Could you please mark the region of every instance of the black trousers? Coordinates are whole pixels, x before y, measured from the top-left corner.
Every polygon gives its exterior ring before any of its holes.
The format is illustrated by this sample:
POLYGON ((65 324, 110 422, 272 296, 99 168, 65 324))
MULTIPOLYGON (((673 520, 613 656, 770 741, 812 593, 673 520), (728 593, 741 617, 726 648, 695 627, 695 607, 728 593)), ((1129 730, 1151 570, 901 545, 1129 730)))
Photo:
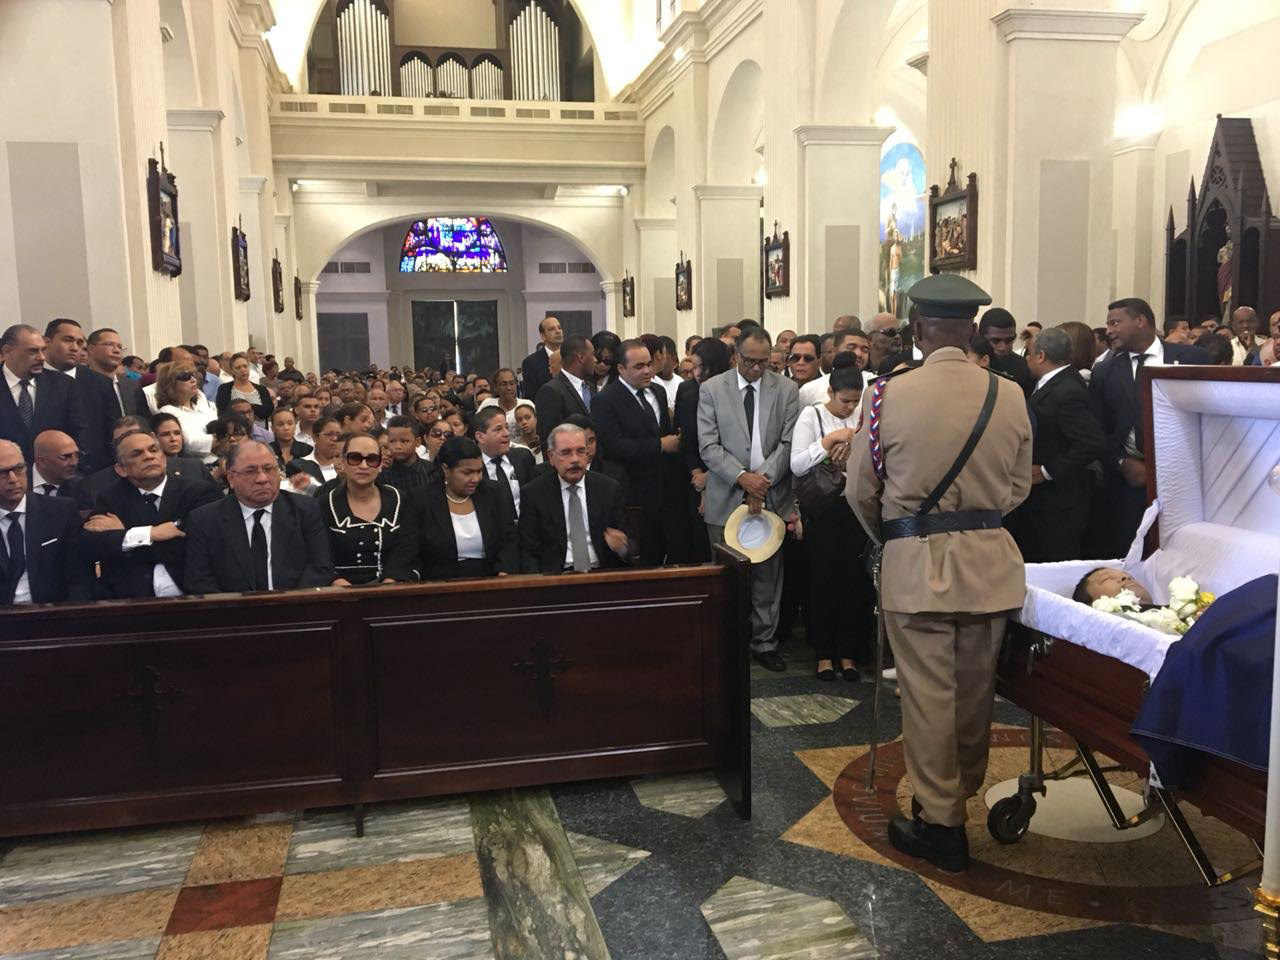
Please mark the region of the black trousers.
POLYGON ((802 615, 807 640, 813 630, 809 596, 810 584, 808 551, 804 544, 788 534, 784 540, 782 549, 783 559, 783 583, 780 600, 778 620, 774 636, 779 645, 783 645, 790 636, 797 618, 802 615))
POLYGON ((874 662, 875 623, 874 616, 875 602, 874 589, 861 557, 868 538, 844 497, 840 498, 819 517, 805 519, 803 542, 808 551, 810 635, 818 660, 852 659, 857 665, 868 666, 874 662))
POLYGON ((1020 516, 1020 536, 1018 543, 1026 563, 1042 563, 1081 560, 1085 557, 1084 542, 1090 514, 1089 501, 1082 500, 1053 507, 1038 506, 1036 510, 1029 510, 1024 506, 1017 511, 1020 516))

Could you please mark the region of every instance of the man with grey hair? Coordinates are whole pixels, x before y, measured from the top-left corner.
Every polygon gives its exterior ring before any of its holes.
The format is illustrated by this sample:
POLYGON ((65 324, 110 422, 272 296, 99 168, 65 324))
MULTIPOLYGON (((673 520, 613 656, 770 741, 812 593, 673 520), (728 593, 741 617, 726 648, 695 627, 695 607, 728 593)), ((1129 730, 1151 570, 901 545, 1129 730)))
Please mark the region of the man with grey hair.
POLYGON ((524 487, 519 525, 523 571, 529 573, 587 572, 596 569, 623 566, 631 547, 623 530, 623 498, 621 484, 603 473, 589 470, 588 442, 583 427, 565 423, 552 428, 547 439, 546 458, 553 471, 543 473, 524 487))
POLYGON ((1033 446, 1032 489, 1025 503, 1010 519, 1010 526, 1027 562, 1047 562, 1083 559, 1083 535, 1088 525, 1089 506, 1094 484, 1088 465, 1104 454, 1106 443, 1103 430, 1090 404, 1087 385, 1070 363, 1072 345, 1068 333, 1050 326, 1028 343, 1026 358, 1029 369, 1037 381, 1029 403, 1036 425, 1033 446))
POLYGON ((191 511, 185 530, 187 547, 183 589, 190 594, 296 589, 331 585, 335 577, 329 542, 318 502, 305 496, 280 496, 280 470, 274 453, 266 444, 250 439, 230 446, 226 458, 226 472, 232 495, 191 511))
POLYGON ((82 445, 87 428, 84 412, 72 379, 52 369, 46 369, 46 339, 40 332, 30 325, 16 324, 6 329, 0 336, 0 363, 4 388, 0 395, 0 438, 15 442, 22 451, 25 463, 32 463, 35 437, 44 430, 55 429, 69 435, 82 445))

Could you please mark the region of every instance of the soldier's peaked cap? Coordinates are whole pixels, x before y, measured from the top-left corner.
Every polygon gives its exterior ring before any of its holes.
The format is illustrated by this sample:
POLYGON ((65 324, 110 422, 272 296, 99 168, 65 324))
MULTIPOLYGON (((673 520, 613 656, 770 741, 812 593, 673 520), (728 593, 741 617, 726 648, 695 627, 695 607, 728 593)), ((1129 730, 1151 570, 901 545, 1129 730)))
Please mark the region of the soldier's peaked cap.
POLYGON ((957 274, 941 273, 923 279, 913 285, 907 293, 923 316, 944 319, 974 319, 980 307, 990 305, 992 297, 970 280, 957 274))

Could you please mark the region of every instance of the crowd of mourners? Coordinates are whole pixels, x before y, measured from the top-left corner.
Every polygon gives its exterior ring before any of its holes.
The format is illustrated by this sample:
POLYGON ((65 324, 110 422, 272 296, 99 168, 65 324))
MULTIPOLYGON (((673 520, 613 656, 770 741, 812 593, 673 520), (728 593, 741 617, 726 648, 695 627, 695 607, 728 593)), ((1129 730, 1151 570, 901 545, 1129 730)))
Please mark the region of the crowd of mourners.
MULTIPOLYGON (((127 354, 120 333, 59 318, 42 330, 18 323, 0 335, 5 388, 0 397, 0 605, 357 585, 708 562, 739 507, 778 514, 788 526, 783 549, 753 565, 752 654, 770 670, 786 667, 778 646, 801 621, 818 655, 819 677, 855 680, 871 661, 873 590, 859 559, 867 536, 843 497, 796 498, 813 470, 844 467, 861 420, 863 387, 878 376, 921 363, 911 323, 880 313, 867 323, 842 315, 825 334, 769 333, 749 319, 676 344, 670 337, 566 336, 554 316, 539 325, 541 342, 520 366, 460 373, 451 364, 306 372, 254 349, 214 356, 203 344, 166 346, 153 361, 127 354)), ((1022 386, 1036 434, 1032 495, 1005 521, 1028 562, 1122 556, 1145 504, 1146 467, 1136 388, 1143 363, 1273 364, 1280 313, 1272 315, 1267 338, 1252 308, 1238 308, 1224 328, 1216 317, 1158 323, 1146 302, 1128 298, 1111 305, 1105 326, 1017 324, 1009 311, 990 307, 980 319, 967 358, 1022 386)))

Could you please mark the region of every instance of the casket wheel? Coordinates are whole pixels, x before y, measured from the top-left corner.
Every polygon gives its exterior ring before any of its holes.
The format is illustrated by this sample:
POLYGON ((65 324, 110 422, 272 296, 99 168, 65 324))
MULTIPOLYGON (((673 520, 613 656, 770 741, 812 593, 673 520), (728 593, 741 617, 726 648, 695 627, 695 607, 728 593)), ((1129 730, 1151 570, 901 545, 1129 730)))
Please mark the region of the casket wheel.
POLYGON ((1036 809, 1036 803, 1033 797, 1022 797, 1015 795, 998 801, 991 809, 988 818, 988 829, 993 838, 1004 845, 1019 842, 1028 830, 1030 820, 1036 809))

